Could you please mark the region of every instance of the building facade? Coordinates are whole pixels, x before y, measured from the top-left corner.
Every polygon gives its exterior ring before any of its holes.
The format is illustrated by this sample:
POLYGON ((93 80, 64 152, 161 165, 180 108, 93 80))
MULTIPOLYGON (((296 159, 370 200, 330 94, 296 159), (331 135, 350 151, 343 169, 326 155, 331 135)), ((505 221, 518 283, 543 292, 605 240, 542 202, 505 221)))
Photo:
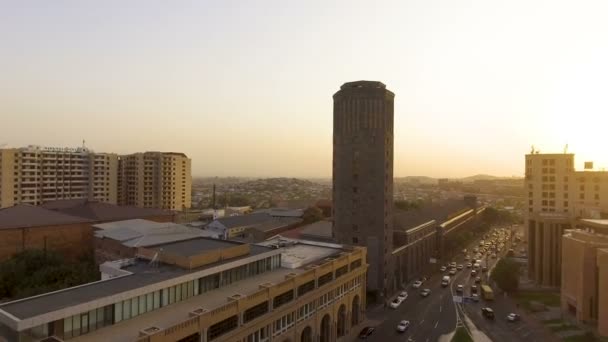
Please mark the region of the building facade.
POLYGON ((608 172, 590 170, 578 171, 574 170, 574 154, 569 153, 557 154, 546 154, 532 153, 525 156, 525 179, 524 186, 526 190, 528 203, 525 220, 526 224, 525 236, 528 241, 528 273, 530 278, 540 285, 555 287, 560 286, 561 280, 562 236, 565 230, 571 228, 576 218, 600 218, 608 213, 608 172))
POLYGON ((117 170, 118 158, 117 154, 96 153, 86 148, 58 148, 34 146, 30 146, 22 148, 0 149, 0 209, 18 204, 27 204, 38 205, 48 201, 67 199, 88 199, 117 204, 117 170))
POLYGON ((393 138, 394 94, 380 82, 367 81, 347 82, 334 94, 333 119, 333 232, 338 242, 367 247, 370 263, 374 265, 368 276, 368 290, 375 291, 382 297, 391 294, 395 289, 392 254, 393 242, 393 138))
POLYGON ((174 210, 183 210, 191 207, 191 188, 192 184, 191 169, 191 161, 184 153, 144 152, 121 156, 118 163, 118 203, 122 205, 131 205, 144 208, 158 208, 174 210))
POLYGON ((604 336, 608 336, 608 294, 605 290, 608 286, 608 220, 589 220, 584 219, 577 221, 577 229, 567 230, 562 238, 562 264, 561 305, 563 313, 573 316, 578 321, 597 326, 599 333, 604 336))
POLYGON ((347 341, 348 335, 364 320, 365 306, 365 276, 367 268, 365 248, 290 240, 271 240, 262 245, 252 245, 213 239, 195 239, 139 249, 139 258, 106 263, 99 267, 105 280, 0 305, 0 332, 10 341, 38 341, 50 337, 74 341, 135 341, 139 342, 208 341, 250 342, 279 341, 327 342, 334 341, 347 341))

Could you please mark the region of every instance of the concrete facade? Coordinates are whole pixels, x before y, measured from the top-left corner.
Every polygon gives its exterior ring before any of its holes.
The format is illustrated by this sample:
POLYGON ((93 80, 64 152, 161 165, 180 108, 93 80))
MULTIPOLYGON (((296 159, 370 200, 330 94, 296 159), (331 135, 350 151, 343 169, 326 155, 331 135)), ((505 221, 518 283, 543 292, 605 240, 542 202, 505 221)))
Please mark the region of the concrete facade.
POLYGON ((86 199, 95 200, 117 204, 117 168, 118 158, 117 154, 96 153, 86 148, 57 148, 34 146, 30 146, 22 148, 0 149, 0 209, 18 204, 27 204, 38 205, 49 201, 67 199, 86 199))
POLYGON ((561 260, 562 256, 561 245, 561 236, 565 230, 571 228, 577 218, 599 218, 608 214, 608 172, 588 170, 578 171, 574 170, 574 154, 569 153, 557 154, 544 154, 532 153, 525 156, 525 184, 528 206, 525 219, 526 224, 525 237, 528 241, 528 274, 538 285, 553 287, 558 287, 561 282, 561 260))
POLYGON ((393 239, 393 142, 394 94, 381 83, 370 81, 344 83, 334 96, 333 119, 333 232, 337 241, 348 244, 367 246, 370 264, 374 265, 368 276, 368 290, 375 291, 381 296, 385 296, 393 292, 396 287, 394 282, 392 253, 393 239))
POLYGON ((604 336, 608 336, 608 294, 605 290, 608 286, 608 220, 597 221, 593 220, 578 220, 577 229, 567 230, 563 236, 561 288, 561 306, 564 313, 575 317, 577 321, 597 326, 599 333, 604 336))
POLYGON ((143 208, 160 208, 180 211, 191 207, 191 189, 192 185, 191 168, 191 161, 184 153, 144 152, 121 156, 118 165, 118 203, 122 205, 131 205, 143 208))

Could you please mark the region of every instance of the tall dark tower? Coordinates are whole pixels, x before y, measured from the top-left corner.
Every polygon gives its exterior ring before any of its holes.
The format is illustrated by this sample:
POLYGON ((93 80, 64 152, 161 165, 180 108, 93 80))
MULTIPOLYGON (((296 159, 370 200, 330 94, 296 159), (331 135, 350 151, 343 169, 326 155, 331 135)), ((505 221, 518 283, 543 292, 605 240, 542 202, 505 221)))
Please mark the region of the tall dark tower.
POLYGON ((344 83, 334 97, 333 158, 333 230, 335 238, 342 243, 368 247, 368 290, 377 292, 380 297, 384 297, 394 292, 392 259, 393 227, 393 137, 394 95, 382 82, 368 81, 344 83))

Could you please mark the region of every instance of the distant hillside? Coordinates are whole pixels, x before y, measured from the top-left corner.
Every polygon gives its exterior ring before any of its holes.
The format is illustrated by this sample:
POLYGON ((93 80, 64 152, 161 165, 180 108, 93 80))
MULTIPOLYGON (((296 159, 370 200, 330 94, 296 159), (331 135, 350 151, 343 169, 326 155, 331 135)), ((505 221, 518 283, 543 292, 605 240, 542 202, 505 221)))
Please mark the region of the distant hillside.
POLYGON ((404 177, 397 177, 393 180, 397 183, 403 183, 403 182, 407 183, 416 182, 422 184, 437 184, 438 182, 436 178, 429 177, 425 176, 408 176, 404 177))
POLYGON ((499 177, 490 175, 482 174, 477 174, 479 175, 475 175, 467 177, 466 177, 459 179, 460 181, 465 182, 473 182, 479 180, 492 180, 503 179, 506 177, 499 177))

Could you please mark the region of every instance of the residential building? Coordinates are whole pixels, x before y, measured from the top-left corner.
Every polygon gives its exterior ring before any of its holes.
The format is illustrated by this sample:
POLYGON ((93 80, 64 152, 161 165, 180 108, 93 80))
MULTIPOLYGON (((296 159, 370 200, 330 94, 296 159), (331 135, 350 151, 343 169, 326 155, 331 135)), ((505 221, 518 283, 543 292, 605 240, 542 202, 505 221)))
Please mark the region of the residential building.
POLYGON ((243 238, 248 238, 252 241, 259 241, 273 236, 289 229, 293 228, 302 223, 302 219, 289 217, 276 217, 264 212, 245 215, 227 216, 216 219, 207 225, 205 229, 216 233, 224 239, 243 238))
POLYGON ((394 95, 382 82, 364 81, 344 83, 334 95, 333 123, 333 232, 338 242, 366 246, 368 251, 369 263, 374 265, 368 275, 368 290, 377 292, 380 298, 389 296, 396 288, 393 277, 392 255, 393 237, 393 137, 394 95))
POLYGON ((117 175, 118 155, 108 153, 96 153, 84 147, 78 148, 63 148, 43 147, 31 145, 21 148, 0 149, 0 209, 18 204, 27 204, 38 205, 48 201, 67 199, 88 199, 117 204, 117 175))
POLYGON ((7 303, 0 304, 0 332, 10 341, 38 341, 49 337, 69 341, 135 341, 139 342, 190 341, 246 342, 251 341, 346 341, 347 336, 364 320, 366 302, 365 279, 367 267, 365 248, 291 240, 277 239, 258 245, 253 245, 222 240, 199 238, 139 248, 136 258, 104 263, 100 268, 104 280, 7 303))
POLYGON ((608 213, 608 172, 590 170, 578 171, 574 170, 574 154, 567 153, 561 154, 546 154, 532 153, 526 155, 525 164, 526 171, 525 184, 527 195, 526 227, 525 236, 528 242, 528 274, 530 278, 540 285, 558 287, 561 281, 562 236, 565 230, 571 228, 576 218, 599 218, 608 213))
POLYGON ((180 211, 191 207, 191 190, 192 186, 191 167, 191 161, 184 153, 164 152, 144 152, 121 156, 118 163, 118 203, 122 205, 130 205, 143 208, 160 208, 180 211))
POLYGON ((608 294, 606 290, 608 286, 608 220, 581 219, 577 221, 576 229, 566 230, 562 238, 561 306, 564 313, 571 315, 578 321, 597 326, 599 333, 604 336, 608 336, 608 294))

